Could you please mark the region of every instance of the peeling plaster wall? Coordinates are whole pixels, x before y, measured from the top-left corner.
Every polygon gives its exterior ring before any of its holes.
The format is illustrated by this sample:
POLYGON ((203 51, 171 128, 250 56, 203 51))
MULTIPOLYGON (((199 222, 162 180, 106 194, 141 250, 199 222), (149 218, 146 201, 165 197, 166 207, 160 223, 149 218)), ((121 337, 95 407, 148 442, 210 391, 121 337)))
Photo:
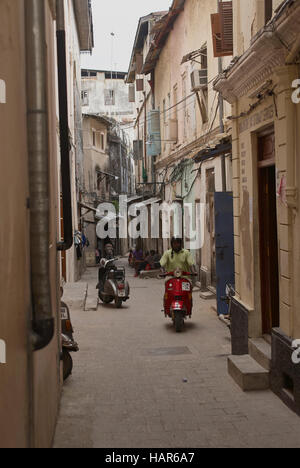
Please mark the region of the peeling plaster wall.
POLYGON ((82 77, 82 90, 88 92, 88 105, 83 106, 83 113, 92 113, 108 115, 108 116, 112 113, 113 118, 123 123, 131 123, 134 116, 134 103, 129 103, 128 96, 129 96, 128 85, 121 79, 105 79, 105 72, 98 72, 96 77, 89 77, 91 78, 82 77), (105 105, 105 97, 104 99, 105 90, 110 90, 113 89, 115 93, 115 105, 113 106, 105 105))
MULTIPOLYGON (((177 102, 191 94, 191 72, 199 66, 191 62, 181 65, 183 56, 202 47, 207 41, 208 55, 208 79, 209 83, 208 106, 209 122, 203 124, 197 101, 195 96, 178 105, 177 110, 172 111, 166 118, 174 118, 176 111, 178 116, 178 125, 179 131, 178 142, 174 144, 166 142, 163 146, 163 151, 160 159, 164 159, 172 152, 184 146, 219 126, 219 113, 216 116, 217 94, 212 88, 212 81, 218 74, 218 59, 213 56, 213 50, 210 15, 217 12, 217 4, 209 0, 199 2, 195 0, 187 0, 183 11, 176 20, 158 60, 155 72, 156 92, 156 108, 163 109, 163 100, 167 103, 169 93, 171 98, 171 105, 175 105, 174 88, 177 87, 177 102)), ((167 128, 168 122, 164 123, 161 119, 162 139, 166 139, 168 133, 167 128)), ((225 116, 231 114, 231 106, 225 102, 225 116)), ((224 57, 223 62, 224 69, 230 63, 231 57, 224 57)))
MULTIPOLYGON (((252 37, 256 35, 260 29, 264 27, 265 9, 264 10, 265 0, 233 0, 234 16, 234 56, 241 56, 250 46, 252 37)), ((273 0, 273 13, 277 9, 282 2, 282 0, 273 0)))
MULTIPOLYGON (((84 159, 84 190, 83 201, 89 206, 96 208, 96 199, 98 198, 100 204, 100 199, 105 200, 109 200, 109 190, 107 190, 106 179, 101 182, 100 190, 98 190, 97 183, 97 174, 96 169, 106 172, 110 172, 110 162, 108 152, 108 136, 107 125, 106 125, 97 119, 92 117, 84 117, 83 122, 84 159), (93 146, 93 130, 102 134, 104 139, 104 149, 93 146)), ((95 250, 97 247, 96 224, 85 223, 85 234, 89 241, 90 245, 85 250, 86 261, 87 265, 95 265, 95 250)), ((84 215, 84 218, 92 223, 96 222, 94 212, 84 215)), ((87 210, 83 209, 84 213, 87 210)))

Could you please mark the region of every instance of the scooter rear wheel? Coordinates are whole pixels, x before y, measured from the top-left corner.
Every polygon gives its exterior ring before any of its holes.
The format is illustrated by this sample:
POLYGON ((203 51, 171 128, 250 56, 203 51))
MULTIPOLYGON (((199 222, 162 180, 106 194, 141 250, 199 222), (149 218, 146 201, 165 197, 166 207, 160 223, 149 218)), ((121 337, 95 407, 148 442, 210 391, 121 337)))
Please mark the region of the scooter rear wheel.
POLYGON ((174 322, 175 326, 176 333, 181 333, 183 329, 184 325, 184 320, 180 315, 176 315, 175 318, 174 322))
POLYGON ((118 309, 122 308, 123 302, 123 300, 121 299, 116 299, 115 302, 116 306, 118 309))
POLYGON ((99 297, 101 301, 105 304, 109 304, 113 302, 114 298, 110 297, 106 298, 108 297, 104 297, 99 291, 99 297))
POLYGON ((73 367, 73 362, 72 358, 70 354, 67 350, 64 349, 63 352, 63 378, 65 382, 72 373, 73 367))

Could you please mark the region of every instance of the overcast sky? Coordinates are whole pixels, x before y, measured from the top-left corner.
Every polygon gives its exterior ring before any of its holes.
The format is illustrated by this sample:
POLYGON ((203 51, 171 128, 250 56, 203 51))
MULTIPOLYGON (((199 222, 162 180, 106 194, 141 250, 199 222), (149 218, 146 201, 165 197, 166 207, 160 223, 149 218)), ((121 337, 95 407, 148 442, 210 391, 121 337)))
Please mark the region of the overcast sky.
POLYGON ((110 70, 112 62, 111 56, 113 56, 113 69, 120 71, 128 71, 129 63, 138 23, 140 17, 145 16, 155 11, 161 11, 168 10, 172 3, 172 0, 92 0, 95 43, 95 47, 92 56, 86 55, 82 55, 82 68, 89 68, 110 70), (112 53, 112 31, 115 35, 113 42, 113 54, 112 53))

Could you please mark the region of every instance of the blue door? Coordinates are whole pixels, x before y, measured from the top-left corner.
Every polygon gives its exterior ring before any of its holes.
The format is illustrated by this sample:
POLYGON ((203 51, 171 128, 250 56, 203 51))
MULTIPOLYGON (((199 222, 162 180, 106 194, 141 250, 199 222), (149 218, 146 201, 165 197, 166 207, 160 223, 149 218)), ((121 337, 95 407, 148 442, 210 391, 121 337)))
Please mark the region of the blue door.
POLYGON ((234 252, 234 233, 233 210, 233 194, 230 192, 215 192, 215 228, 216 250, 216 262, 217 290, 217 309, 219 315, 228 315, 228 306, 221 298, 225 296, 226 292, 226 284, 229 283, 233 286, 235 285, 234 252))

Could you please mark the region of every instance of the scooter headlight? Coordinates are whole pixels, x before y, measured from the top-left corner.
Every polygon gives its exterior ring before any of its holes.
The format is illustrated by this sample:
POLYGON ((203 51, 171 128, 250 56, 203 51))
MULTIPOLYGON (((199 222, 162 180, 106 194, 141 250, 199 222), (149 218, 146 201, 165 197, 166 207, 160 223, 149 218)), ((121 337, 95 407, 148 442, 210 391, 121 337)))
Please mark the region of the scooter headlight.
POLYGON ((179 269, 178 268, 175 272, 175 277, 177 278, 181 278, 182 274, 182 271, 179 269))

